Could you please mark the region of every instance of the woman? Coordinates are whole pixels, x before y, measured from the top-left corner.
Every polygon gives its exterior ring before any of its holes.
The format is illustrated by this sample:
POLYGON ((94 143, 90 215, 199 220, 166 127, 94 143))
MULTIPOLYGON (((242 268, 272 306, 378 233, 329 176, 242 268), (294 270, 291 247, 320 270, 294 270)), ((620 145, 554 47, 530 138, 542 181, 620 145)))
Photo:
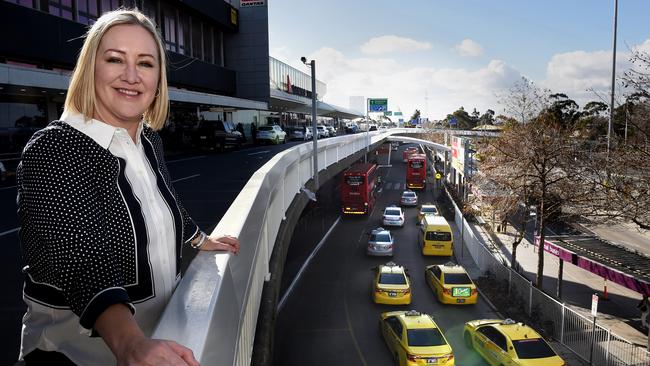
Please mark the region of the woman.
POLYGON ((153 22, 137 11, 119 10, 103 15, 89 30, 75 67, 61 118, 35 134, 25 148, 18 174, 18 210, 22 226, 20 234, 25 276, 24 299, 28 308, 23 320, 21 355, 28 364, 67 364, 90 365, 117 364, 124 365, 198 365, 189 349, 173 342, 148 338, 179 280, 182 244, 202 250, 221 250, 238 253, 239 241, 229 236, 217 238, 207 237, 190 218, 177 198, 163 156, 161 140, 155 131, 163 127, 169 107, 164 48, 153 22))

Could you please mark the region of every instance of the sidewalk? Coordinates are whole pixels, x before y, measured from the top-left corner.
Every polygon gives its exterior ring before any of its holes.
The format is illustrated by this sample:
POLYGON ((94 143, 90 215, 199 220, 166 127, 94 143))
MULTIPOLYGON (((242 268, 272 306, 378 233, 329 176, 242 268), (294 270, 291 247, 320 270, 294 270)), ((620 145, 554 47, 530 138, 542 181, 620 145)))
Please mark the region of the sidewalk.
MULTIPOLYGON (((601 277, 566 262, 564 262, 562 298, 557 300, 564 303, 587 318, 591 318, 591 296, 596 292, 599 296, 597 323, 631 342, 645 347, 648 343, 648 335, 640 330, 640 313, 635 307, 641 299, 640 294, 612 282, 607 282, 601 277), (603 298, 605 285, 607 289, 607 300, 603 298)), ((523 239, 517 249, 517 260, 521 267, 520 273, 530 280, 534 281, 536 277, 538 262, 537 248, 530 243, 527 239, 523 239)), ((547 294, 557 295, 557 281, 559 266, 559 258, 545 252, 544 265, 544 289, 547 294)), ((496 238, 496 244, 510 263, 512 256, 512 244, 515 234, 515 229, 509 225, 505 233, 494 233, 490 235, 482 228, 483 235, 493 243, 496 238)))

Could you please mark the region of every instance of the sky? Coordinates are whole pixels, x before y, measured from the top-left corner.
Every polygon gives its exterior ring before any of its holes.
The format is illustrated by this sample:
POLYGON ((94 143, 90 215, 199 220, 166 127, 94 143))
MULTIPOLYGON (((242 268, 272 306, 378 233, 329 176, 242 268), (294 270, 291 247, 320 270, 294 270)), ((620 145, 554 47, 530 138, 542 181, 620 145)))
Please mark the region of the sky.
MULTIPOLYGON (((316 61, 317 78, 328 85, 323 101, 350 109, 349 96, 363 96, 367 98, 388 98, 390 111, 403 111, 406 119, 418 108, 424 118, 441 119, 461 107, 471 113, 475 107, 481 114, 490 108, 498 114, 504 113, 503 100, 514 83, 526 76, 539 87, 566 94, 581 106, 590 101, 608 101, 611 82, 614 0, 422 0, 400 1, 370 0, 335 0, 313 1, 268 0, 270 55, 305 72, 311 72, 300 61, 301 55, 316 61)), ((617 57, 616 72, 617 80, 631 67, 630 54, 633 49, 650 50, 650 0, 618 0, 617 57)))

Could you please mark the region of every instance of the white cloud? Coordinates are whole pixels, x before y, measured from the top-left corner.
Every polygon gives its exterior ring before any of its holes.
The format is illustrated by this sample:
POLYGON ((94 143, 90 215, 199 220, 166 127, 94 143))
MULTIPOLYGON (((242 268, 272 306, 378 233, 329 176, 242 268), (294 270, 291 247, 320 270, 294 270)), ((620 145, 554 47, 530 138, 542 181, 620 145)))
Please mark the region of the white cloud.
POLYGON ((471 111, 475 106, 481 113, 489 108, 494 109, 498 107, 496 94, 508 88, 521 77, 521 73, 499 60, 493 60, 483 67, 476 70, 470 70, 459 68, 437 68, 425 67, 405 68, 398 60, 391 58, 348 58, 341 52, 332 48, 323 48, 308 56, 318 60, 318 78, 327 84, 327 93, 324 99, 330 103, 344 107, 349 107, 349 95, 361 95, 367 97, 388 97, 391 110, 401 109, 407 119, 417 107, 427 118, 440 119, 462 106, 471 111), (428 102, 424 99, 427 92, 428 102))
POLYGON ((362 45, 360 50, 364 53, 373 55, 390 53, 403 52, 428 50, 432 47, 430 43, 426 42, 421 42, 408 38, 401 37, 393 35, 388 35, 372 38, 362 45))
MULTIPOLYGON (((547 65, 546 79, 540 84, 554 92, 560 92, 566 94, 582 106, 589 101, 598 100, 603 97, 607 99, 611 89, 612 51, 573 51, 554 55, 547 65)), ((616 75, 618 80, 631 65, 629 52, 617 52, 617 66, 616 75)), ((650 42, 646 42, 650 47, 650 42)))
POLYGON ((459 55, 467 57, 477 57, 483 55, 483 49, 481 45, 474 41, 470 39, 464 39, 463 41, 454 47, 455 50, 459 55))

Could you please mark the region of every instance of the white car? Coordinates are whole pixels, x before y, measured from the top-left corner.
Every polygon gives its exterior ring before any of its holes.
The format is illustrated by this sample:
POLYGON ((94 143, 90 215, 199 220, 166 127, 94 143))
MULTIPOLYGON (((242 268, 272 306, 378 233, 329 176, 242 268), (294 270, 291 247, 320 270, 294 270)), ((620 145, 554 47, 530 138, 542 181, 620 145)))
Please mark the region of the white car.
POLYGON ((397 226, 402 227, 404 224, 404 214, 403 210, 399 207, 394 205, 385 208, 383 215, 383 226, 397 226))
POLYGON ((319 139, 329 137, 329 133, 326 127, 325 126, 319 125, 318 127, 317 125, 318 137, 319 139))
POLYGON ((258 142, 260 143, 264 142, 268 142, 276 144, 285 143, 286 141, 286 132, 282 130, 280 126, 276 125, 270 126, 263 126, 259 127, 256 136, 258 142))

